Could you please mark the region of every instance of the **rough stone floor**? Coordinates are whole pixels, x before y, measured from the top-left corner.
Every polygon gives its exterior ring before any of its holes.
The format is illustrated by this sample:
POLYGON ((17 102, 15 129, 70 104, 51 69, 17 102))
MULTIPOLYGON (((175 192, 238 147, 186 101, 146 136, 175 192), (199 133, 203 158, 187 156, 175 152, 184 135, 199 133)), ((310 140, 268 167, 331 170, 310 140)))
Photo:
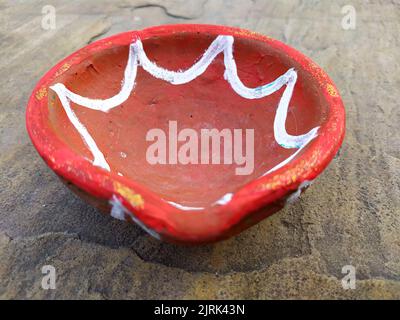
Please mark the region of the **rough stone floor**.
POLYGON ((399 0, 291 1, 224 1, 220 0, 176 1, 10 1, 1 0, 0 8, 0 298, 63 298, 102 299, 125 298, 248 298, 253 299, 276 298, 400 298, 400 114, 399 99, 400 77, 400 4, 399 0), (283 41, 307 54, 326 70, 340 89, 347 111, 347 135, 339 156, 298 202, 234 238, 217 244, 198 247, 180 247, 155 241, 139 228, 101 214, 68 191, 37 154, 26 133, 24 116, 27 100, 37 80, 53 65, 63 57, 97 39, 123 31, 170 23, 206 23, 238 26, 260 32, 283 41), (57 289, 44 291, 41 287, 41 267, 47 264, 55 265, 57 272, 57 289), (344 290, 341 285, 342 269, 346 265, 356 266, 356 290, 344 290), (42 7, 50 4, 56 8, 56 30, 42 29, 42 7), (351 4, 356 10, 356 28, 348 31, 342 28, 342 8, 351 4))

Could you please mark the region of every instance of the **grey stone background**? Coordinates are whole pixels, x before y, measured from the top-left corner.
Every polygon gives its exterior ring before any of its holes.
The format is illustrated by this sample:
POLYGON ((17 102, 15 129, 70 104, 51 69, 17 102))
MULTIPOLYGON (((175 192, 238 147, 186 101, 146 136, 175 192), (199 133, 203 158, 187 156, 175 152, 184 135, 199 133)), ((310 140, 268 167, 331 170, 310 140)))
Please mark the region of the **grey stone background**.
POLYGON ((172 1, 2 1, 0 8, 0 298, 35 298, 58 299, 64 298, 97 299, 132 298, 246 298, 253 299, 276 298, 400 298, 400 110, 399 106, 400 68, 400 4, 399 0, 341 1, 292 0, 282 1, 230 1, 226 0, 172 1), (138 228, 102 215, 68 191, 38 156, 26 133, 24 116, 27 100, 36 82, 48 69, 63 57, 97 39, 123 31, 170 23, 200 23, 223 24, 250 29, 281 40, 300 50, 321 65, 336 82, 345 103, 347 115, 347 134, 339 156, 298 202, 236 237, 221 243, 198 247, 180 247, 155 241, 138 228), (57 290, 41 290, 41 267, 47 264, 55 265, 57 273, 57 290), (349 264, 356 266, 357 286, 355 290, 344 290, 341 285, 342 267, 349 264), (356 29, 345 31, 341 25, 343 5, 353 5, 357 13, 356 29), (44 30, 41 26, 43 6, 49 4, 56 8, 56 30, 44 30))

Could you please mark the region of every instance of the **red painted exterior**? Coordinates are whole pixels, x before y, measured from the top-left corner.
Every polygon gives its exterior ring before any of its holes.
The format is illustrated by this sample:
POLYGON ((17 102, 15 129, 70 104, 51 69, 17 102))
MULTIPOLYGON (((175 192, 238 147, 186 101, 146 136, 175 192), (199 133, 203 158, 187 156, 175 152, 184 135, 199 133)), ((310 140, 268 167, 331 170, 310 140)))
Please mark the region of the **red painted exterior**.
POLYGON ((308 58, 294 49, 274 39, 245 30, 221 26, 203 25, 169 25, 149 28, 141 31, 131 31, 95 42, 74 53, 57 64, 38 82, 29 100, 26 115, 27 129, 33 143, 41 156, 52 170, 90 196, 96 198, 99 203, 106 203, 115 195, 122 201, 123 205, 134 213, 146 226, 159 234, 162 239, 182 243, 201 243, 214 241, 226 238, 254 224, 278 210, 282 207, 287 196, 296 191, 302 182, 314 180, 326 167, 336 154, 343 140, 345 131, 345 113, 341 98, 335 86, 323 70, 308 58), (137 35, 143 40, 149 37, 182 32, 182 31, 203 32, 218 35, 222 34, 262 41, 275 48, 284 52, 293 59, 317 81, 329 108, 328 117, 319 130, 319 134, 302 153, 288 164, 268 175, 246 185, 235 193, 231 201, 225 205, 217 206, 214 210, 192 211, 183 211, 170 205, 149 190, 133 181, 92 165, 90 161, 75 153, 56 136, 48 120, 48 101, 47 96, 48 88, 60 74, 71 65, 77 64, 95 52, 118 45, 129 45, 137 35), (137 201, 138 197, 144 202, 137 201))

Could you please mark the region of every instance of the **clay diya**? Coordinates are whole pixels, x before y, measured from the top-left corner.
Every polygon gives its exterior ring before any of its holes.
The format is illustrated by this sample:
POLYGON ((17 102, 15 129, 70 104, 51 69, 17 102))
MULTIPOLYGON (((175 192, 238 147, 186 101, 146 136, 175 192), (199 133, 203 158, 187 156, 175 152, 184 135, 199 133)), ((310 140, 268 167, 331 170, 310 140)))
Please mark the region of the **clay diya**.
POLYGON ((116 218, 136 223, 156 238, 181 243, 203 243, 227 238, 267 217, 295 199, 324 169, 336 154, 343 140, 345 129, 345 113, 338 91, 325 72, 307 57, 277 40, 245 30, 220 26, 196 25, 169 25, 124 33, 92 43, 61 61, 39 81, 28 103, 26 122, 29 134, 40 155, 68 186, 88 201, 116 218), (205 129, 220 135, 220 145, 203 145, 205 129), (204 160, 203 151, 209 156, 221 151, 228 161, 204 160), (229 137, 243 142, 229 141, 229 137), (201 150, 202 159, 196 159, 201 150))

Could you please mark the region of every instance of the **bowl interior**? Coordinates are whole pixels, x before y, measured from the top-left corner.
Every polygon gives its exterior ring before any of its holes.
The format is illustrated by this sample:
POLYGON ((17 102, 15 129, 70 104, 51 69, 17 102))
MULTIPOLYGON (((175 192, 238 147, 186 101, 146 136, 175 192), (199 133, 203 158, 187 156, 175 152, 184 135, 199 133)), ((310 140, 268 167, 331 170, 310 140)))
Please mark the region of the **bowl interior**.
MULTIPOLYGON (((297 149, 286 149, 275 142, 273 124, 278 104, 285 87, 267 97, 249 100, 238 95, 224 78, 224 57, 221 52, 203 74, 187 84, 174 85, 154 77, 139 66, 137 71, 136 84, 129 97, 124 103, 106 113, 89 109, 71 102, 71 106, 76 115, 89 132, 104 155, 112 171, 143 185, 163 198, 186 206, 207 207, 226 194, 234 192, 247 183, 259 177, 294 153, 297 149), (254 170, 248 175, 236 175, 237 164, 150 164, 146 157, 147 148, 154 143, 146 140, 147 132, 156 128, 163 130, 168 135, 172 121, 176 122, 178 132, 189 127, 200 133, 200 129, 242 129, 244 139, 245 129, 254 129, 254 170)), ((239 78, 247 87, 256 87, 273 81, 292 67, 298 71, 298 78, 290 104, 286 122, 286 129, 289 134, 300 135, 324 123, 328 113, 328 106, 315 80, 285 53, 279 51, 263 42, 235 37, 233 47, 239 78)), ((103 99, 113 96, 120 91, 129 52, 129 45, 104 50, 71 67, 54 81, 64 83, 68 89, 85 97, 103 99)), ((164 68, 177 71, 189 68, 198 60, 214 39, 214 35, 188 32, 142 39, 144 49, 149 59, 164 68)), ((94 158, 68 117, 55 93, 49 92, 49 120, 52 127, 61 140, 77 153, 89 159, 94 158)), ((186 142, 178 142, 177 150, 186 142)))

